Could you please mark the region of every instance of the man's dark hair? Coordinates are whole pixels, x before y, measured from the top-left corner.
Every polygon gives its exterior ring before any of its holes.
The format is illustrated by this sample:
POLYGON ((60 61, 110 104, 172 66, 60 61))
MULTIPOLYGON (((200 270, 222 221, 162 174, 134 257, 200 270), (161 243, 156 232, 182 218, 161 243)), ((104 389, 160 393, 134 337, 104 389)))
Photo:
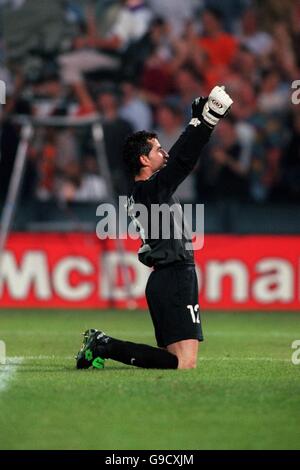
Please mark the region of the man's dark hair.
POLYGON ((151 132, 143 131, 139 131, 129 136, 125 142, 123 149, 123 159, 126 166, 131 176, 133 177, 139 174, 140 170, 142 167, 140 160, 140 156, 144 155, 148 156, 152 148, 152 144, 148 141, 157 137, 157 134, 151 132))

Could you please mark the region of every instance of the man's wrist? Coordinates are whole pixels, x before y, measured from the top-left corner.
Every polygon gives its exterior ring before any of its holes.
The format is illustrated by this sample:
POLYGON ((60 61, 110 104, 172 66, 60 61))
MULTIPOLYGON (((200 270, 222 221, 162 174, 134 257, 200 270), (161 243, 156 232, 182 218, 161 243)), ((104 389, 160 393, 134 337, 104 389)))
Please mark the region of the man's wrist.
POLYGON ((190 122, 188 124, 187 129, 190 129, 192 132, 195 131, 207 132, 209 135, 211 134, 214 128, 204 122, 204 120, 197 118, 192 118, 190 122))

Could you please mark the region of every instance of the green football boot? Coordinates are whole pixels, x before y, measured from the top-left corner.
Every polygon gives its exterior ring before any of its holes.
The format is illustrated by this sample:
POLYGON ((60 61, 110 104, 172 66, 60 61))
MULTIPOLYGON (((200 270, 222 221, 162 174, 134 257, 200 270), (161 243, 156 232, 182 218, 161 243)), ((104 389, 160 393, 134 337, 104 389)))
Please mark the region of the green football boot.
POLYGON ((100 348, 96 347, 99 345, 97 337, 101 338, 106 335, 101 332, 95 329, 89 329, 83 334, 84 338, 82 346, 76 357, 76 365, 77 369, 87 369, 91 367, 99 369, 103 369, 104 367, 105 359, 100 357, 97 351, 100 348))

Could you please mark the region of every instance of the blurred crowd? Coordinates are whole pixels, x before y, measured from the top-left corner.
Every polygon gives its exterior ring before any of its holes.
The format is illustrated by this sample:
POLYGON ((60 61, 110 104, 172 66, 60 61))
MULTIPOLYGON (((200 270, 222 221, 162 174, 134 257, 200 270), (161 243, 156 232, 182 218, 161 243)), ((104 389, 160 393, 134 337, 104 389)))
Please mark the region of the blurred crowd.
MULTIPOLYGON (((35 116, 68 116, 80 120, 100 113, 103 123, 105 147, 116 193, 123 194, 127 189, 127 177, 122 161, 122 145, 127 135, 141 129, 155 130, 163 147, 168 151, 190 119, 192 102, 195 97, 208 94, 215 85, 224 85, 235 101, 228 118, 220 123, 194 172, 177 190, 182 202, 199 201, 300 201, 300 105, 292 102, 292 83, 300 78, 300 0, 227 0, 223 2, 215 0, 54 0, 0 0, 1 16, 0 78, 6 82, 7 101, 1 112, 0 194, 5 196, 21 129, 13 120, 15 114, 29 114, 35 116)), ((65 201, 98 201, 107 199, 108 187, 96 155, 89 127, 39 127, 30 146, 24 182, 24 197, 48 200, 53 198, 65 201)))

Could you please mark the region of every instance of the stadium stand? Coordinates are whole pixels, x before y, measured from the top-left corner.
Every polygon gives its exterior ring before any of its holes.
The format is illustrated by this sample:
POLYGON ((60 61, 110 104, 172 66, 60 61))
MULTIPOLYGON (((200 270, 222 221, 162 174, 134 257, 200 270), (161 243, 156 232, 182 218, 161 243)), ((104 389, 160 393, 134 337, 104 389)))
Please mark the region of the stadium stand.
MULTIPOLYGON (((300 34, 300 1, 287 2, 246 0, 221 3, 208 0, 187 0, 184 16, 180 13, 183 2, 164 1, 164 8, 159 8, 160 3, 153 0, 54 1, 49 2, 28 0, 1 0, 0 78, 6 82, 7 104, 1 111, 0 200, 6 195, 21 128, 12 119, 17 114, 36 116, 70 116, 81 118, 99 111, 104 119, 104 138, 115 190, 118 194, 126 191, 126 179, 121 160, 122 142, 127 134, 142 127, 153 127, 167 144, 188 120, 191 100, 200 94, 205 94, 213 84, 225 84, 235 101, 230 117, 218 130, 194 174, 179 191, 182 201, 207 202, 206 231, 214 233, 228 232, 235 233, 299 233, 297 206, 300 200, 300 107, 292 103, 292 82, 300 78, 299 38, 300 34), (175 117, 174 127, 168 122, 175 117)), ((72 127, 62 128, 39 128, 30 145, 19 205, 14 224, 15 229, 30 230, 34 227, 56 227, 59 221, 87 230, 93 226, 95 202, 108 198, 106 184, 97 162, 90 135, 84 127, 79 130, 72 127)))

